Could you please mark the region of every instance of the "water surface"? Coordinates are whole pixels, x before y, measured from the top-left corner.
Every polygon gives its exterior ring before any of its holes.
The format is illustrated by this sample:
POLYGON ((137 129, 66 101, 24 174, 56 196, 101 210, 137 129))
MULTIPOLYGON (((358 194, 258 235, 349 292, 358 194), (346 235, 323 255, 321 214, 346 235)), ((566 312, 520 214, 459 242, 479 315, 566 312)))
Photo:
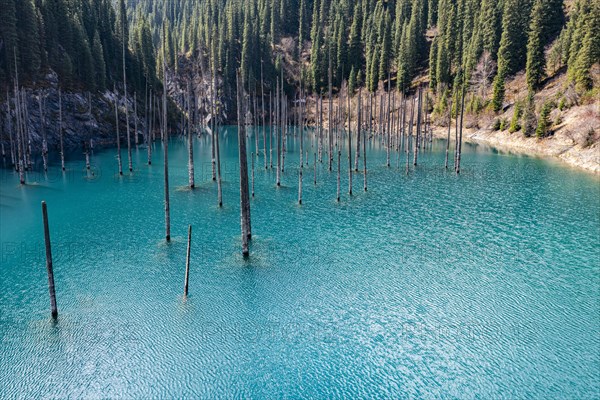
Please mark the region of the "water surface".
MULTIPOLYGON (((313 151, 308 140, 310 166, 304 169, 303 206, 297 206, 299 142, 290 136, 281 188, 275 188, 275 169, 265 170, 262 154, 256 162, 255 198, 251 201, 253 236, 249 261, 241 258, 236 128, 228 128, 221 141, 224 208, 217 208, 217 184, 211 180, 210 141, 204 136, 195 140, 197 189, 187 190, 187 151, 184 140, 174 138, 169 145, 173 242, 164 243, 162 148, 155 144, 152 166, 146 166, 146 148, 134 149, 134 172, 118 177, 114 149, 96 150, 91 159, 93 175, 87 173, 81 155, 70 153, 64 175, 56 158, 45 175, 39 165, 21 188, 16 174, 6 167, 0 171, 0 341, 0 394, 9 398, 68 397, 202 398, 233 397, 324 397, 597 398, 600 394, 600 186, 598 178, 546 160, 500 153, 465 143, 460 177, 443 169, 445 144, 441 141, 420 155, 418 167, 406 174, 404 153, 398 170, 395 152, 390 169, 385 166, 385 150, 375 141, 368 148, 368 192, 362 191, 363 173, 354 175, 353 196, 348 195, 347 155, 342 147, 342 200, 336 204, 336 173, 327 171, 326 154, 313 184, 313 151), (56 324, 50 318, 40 201, 48 202, 59 313, 56 324), (189 298, 182 298, 188 223, 194 225, 189 298)), ((248 152, 256 150, 251 138, 248 152)))

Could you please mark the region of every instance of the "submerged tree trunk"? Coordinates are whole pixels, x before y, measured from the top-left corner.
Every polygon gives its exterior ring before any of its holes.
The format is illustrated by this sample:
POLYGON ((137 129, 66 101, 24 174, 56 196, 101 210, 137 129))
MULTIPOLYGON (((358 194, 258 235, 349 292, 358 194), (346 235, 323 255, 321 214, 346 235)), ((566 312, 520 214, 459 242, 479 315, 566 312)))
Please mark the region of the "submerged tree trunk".
POLYGON ((215 135, 214 140, 216 144, 217 166, 217 178, 218 200, 218 204, 221 208, 223 204, 222 195, 222 178, 221 174, 220 151, 219 128, 215 123, 215 129, 213 135, 215 135))
POLYGON ((341 151, 339 148, 337 154, 338 152, 337 180, 337 194, 336 198, 338 203, 340 201, 341 181, 341 151))
POLYGON ((42 209, 44 232, 45 243, 46 257, 46 266, 48 278, 48 283, 51 307, 51 315, 53 319, 57 318, 58 314, 56 298, 52 256, 48 217, 46 201, 42 201, 42 209))
POLYGON ((123 175, 122 168, 121 150, 120 141, 119 123, 118 108, 118 97, 115 92, 115 109, 116 129, 117 151, 118 171, 119 175, 123 175))
POLYGON ((448 161, 449 153, 450 141, 451 121, 451 103, 450 99, 447 100, 448 114, 448 125, 447 138, 445 156, 445 169, 448 169, 448 161))
POLYGON ((6 95, 7 103, 7 114, 8 130, 10 147, 11 157, 11 166, 14 168, 16 165, 16 161, 15 148, 13 138, 12 119, 10 103, 10 95, 8 89, 6 95))
POLYGON ((188 296, 189 278, 190 265, 191 245, 192 229, 192 225, 188 225, 188 239, 187 243, 186 262, 185 280, 184 287, 184 296, 188 296))
POLYGON ((347 103, 348 125, 348 132, 347 130, 348 136, 348 179, 349 177, 348 186, 348 191, 349 195, 352 195, 352 141, 351 118, 351 106, 350 93, 347 93, 347 103))
POLYGON ((462 142, 463 120, 464 111, 465 97, 465 87, 463 83, 462 93, 460 120, 460 131, 459 138, 457 146, 457 156, 456 173, 459 174, 460 172, 461 153, 462 149, 462 142))
POLYGON ((277 120, 276 129, 277 163, 276 180, 276 185, 280 187, 281 161, 281 127, 278 125, 281 125, 281 119, 282 111, 281 111, 279 87, 279 82, 277 82, 276 109, 276 116, 277 120))
MULTIPOLYGON (((366 155, 367 139, 367 135, 366 130, 363 130, 363 172, 364 176, 363 180, 364 188, 365 193, 367 190, 367 160, 366 155)), ((359 89, 359 103, 360 105, 362 94, 362 89, 359 89)), ((360 141, 360 137, 359 135, 359 139, 360 141)), ((359 125, 360 127, 360 122, 359 125)))
POLYGON ((238 143, 239 157, 240 179, 240 209, 242 240, 242 254, 245 258, 249 256, 249 252, 248 241, 250 233, 248 229, 249 227, 249 217, 248 213, 249 209, 248 188, 248 179, 247 162, 245 125, 242 120, 243 112, 242 108, 243 100, 243 95, 239 80, 239 71, 236 77, 238 112, 238 143))
POLYGON ((40 115, 40 123, 42 134, 42 150, 43 166, 45 172, 48 168, 48 149, 46 132, 45 127, 45 118, 43 110, 43 101, 41 93, 38 98, 39 111, 40 115))
POLYGON ((137 103, 137 94, 138 93, 134 92, 134 141, 136 148, 136 150, 139 144, 138 131, 138 124, 137 103))
POLYGON ((190 116, 190 106, 189 108, 190 100, 190 85, 188 82, 188 88, 187 95, 188 99, 187 126, 188 153, 188 165, 189 185, 192 190, 195 186, 194 162, 193 141, 193 136, 191 127, 189 122, 190 116))
POLYGON ((22 119, 19 89, 17 89, 17 84, 15 84, 15 110, 17 122, 17 145, 18 167, 19 179, 21 185, 25 184, 24 164, 25 160, 25 150, 24 143, 22 139, 23 133, 22 124, 23 126, 22 119))
POLYGON ((65 171, 65 160, 64 149, 63 136, 62 115, 62 97, 60 88, 58 93, 59 97, 59 122, 58 127, 59 131, 60 149, 61 165, 62 171, 65 171))
MULTIPOLYGON (((169 242, 171 237, 170 232, 170 209, 169 186, 168 161, 168 146, 169 142, 167 114, 167 88, 166 85, 163 89, 163 110, 162 108, 163 116, 163 132, 164 154, 164 183, 165 205, 165 229, 166 241, 169 242)), ((163 73, 163 77, 166 77, 166 64, 164 50, 164 45, 163 48, 163 61, 162 65, 163 73)), ((163 39, 165 36, 165 26, 163 23, 163 39)))

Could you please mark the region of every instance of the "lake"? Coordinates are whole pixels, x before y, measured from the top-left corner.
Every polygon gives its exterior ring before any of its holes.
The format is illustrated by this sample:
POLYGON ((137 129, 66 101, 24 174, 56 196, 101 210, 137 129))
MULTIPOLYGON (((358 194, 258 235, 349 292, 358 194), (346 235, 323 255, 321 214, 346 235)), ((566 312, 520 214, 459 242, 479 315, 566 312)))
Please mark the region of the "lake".
MULTIPOLYGON (((598 398, 600 387, 600 179, 550 160, 500 153, 484 146, 464 144, 460 176, 444 169, 445 141, 437 141, 419 156, 419 165, 405 174, 405 153, 397 169, 396 152, 388 169, 385 151, 377 139, 368 144, 368 192, 363 192, 363 172, 354 175, 353 195, 349 197, 346 150, 342 148, 341 201, 336 203, 336 171, 328 172, 326 152, 313 184, 313 151, 308 138, 309 166, 304 168, 303 205, 297 205, 299 141, 290 135, 281 188, 275 186, 275 169, 265 169, 263 155, 256 160, 255 197, 251 200, 252 234, 249 259, 241 257, 237 135, 235 126, 221 132, 224 207, 217 207, 217 184, 211 180, 210 141, 206 135, 195 139, 196 189, 188 190, 186 141, 174 137, 169 144, 172 242, 164 241, 162 144, 155 142, 152 166, 146 165, 146 148, 133 149, 134 173, 128 173, 126 144, 122 150, 124 176, 118 177, 115 149, 96 149, 91 158, 93 175, 87 172, 81 152, 67 154, 67 171, 63 173, 55 150, 48 174, 42 172, 41 159, 23 187, 7 164, 0 172, 0 341, 0 396, 6 398, 72 397, 183 398, 374 398, 437 397, 462 398, 598 398), (55 323, 50 317, 41 208, 42 199, 48 206, 59 316, 55 323), (183 297, 188 224, 193 225, 189 297, 183 297)), ((254 138, 250 138, 247 152, 254 151, 254 138)))

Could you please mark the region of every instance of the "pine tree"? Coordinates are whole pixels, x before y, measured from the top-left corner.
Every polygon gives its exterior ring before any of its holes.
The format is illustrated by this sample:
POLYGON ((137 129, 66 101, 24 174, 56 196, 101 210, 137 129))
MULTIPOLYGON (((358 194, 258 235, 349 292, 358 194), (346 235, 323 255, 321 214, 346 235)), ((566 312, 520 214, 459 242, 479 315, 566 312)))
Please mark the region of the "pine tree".
POLYGON ((529 33, 529 37, 527 45, 527 59, 526 70, 527 82, 530 90, 534 90, 538 88, 540 83, 544 76, 545 64, 544 48, 552 34, 556 31, 554 24, 558 20, 558 26, 563 25, 559 22, 563 19, 562 6, 562 0, 535 0, 532 12, 532 18, 529 33))
POLYGON ((596 0, 592 5, 584 30, 583 42, 576 58, 574 68, 575 79, 577 86, 580 90, 587 90, 592 88, 592 80, 590 76, 590 70, 593 64, 600 60, 600 36, 597 31, 600 24, 600 1, 596 0))
POLYGON ((2 18, 0 18, 0 40, 3 44, 0 48, 0 80, 8 82, 8 80, 14 78, 14 53, 17 52, 17 58, 19 48, 17 30, 16 23, 17 25, 15 0, 0 0, 0 8, 2 11, 2 18))
POLYGON ((353 66, 350 73, 349 77, 348 86, 348 94, 353 95, 355 91, 355 89, 357 85, 357 73, 354 66, 353 66))
POLYGON ((535 133, 538 138, 542 138, 547 136, 550 125, 549 116, 552 109, 552 102, 546 101, 542 107, 540 115, 535 133))
POLYGON ((40 48, 39 43, 40 37, 38 29, 35 6, 32 0, 18 0, 16 3, 16 18, 18 22, 17 26, 18 40, 20 50, 19 59, 20 63, 19 72, 28 78, 32 78, 36 75, 40 68, 41 61, 40 48))
POLYGON ((354 9, 352 25, 350 31, 349 43, 348 56, 350 65, 357 70, 361 68, 363 64, 362 61, 363 56, 362 53, 361 32, 362 22, 361 7, 360 3, 357 3, 354 9))

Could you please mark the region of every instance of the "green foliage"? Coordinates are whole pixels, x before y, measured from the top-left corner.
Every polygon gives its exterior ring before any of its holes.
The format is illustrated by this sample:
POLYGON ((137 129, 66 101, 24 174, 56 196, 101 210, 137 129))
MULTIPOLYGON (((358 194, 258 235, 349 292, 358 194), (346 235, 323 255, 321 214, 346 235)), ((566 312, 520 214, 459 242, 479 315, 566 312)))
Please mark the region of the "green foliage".
POLYGON ((522 106, 521 102, 516 102, 514 107, 513 116, 512 116, 509 128, 509 132, 512 133, 519 131, 521 128, 520 121, 522 114, 522 106))
POLYGON ((357 84, 357 73, 353 66, 352 69, 350 73, 348 84, 348 91, 350 95, 353 95, 355 91, 357 84))
POLYGON ((502 125, 500 118, 495 118, 493 122, 492 129, 495 131, 497 131, 501 129, 501 125, 502 125))
POLYGON ((505 90, 505 79, 503 73, 498 73, 494 80, 493 86, 493 90, 492 107, 493 111, 498 112, 502 109, 504 100, 505 90))
POLYGON ((527 46, 527 55, 526 72, 527 82, 530 90, 534 90, 538 88, 540 83, 544 76, 546 61, 544 54, 544 48, 550 37, 557 31, 556 26, 560 27, 564 18, 562 7, 562 0, 535 0, 532 12, 532 18, 527 46))
POLYGON ((529 91, 525 104, 522 124, 523 126, 523 132, 526 137, 529 137, 533 135, 536 129, 537 122, 536 120, 535 109, 534 96, 532 91, 529 91))
MULTIPOLYGON (((486 84, 493 80, 493 98, 489 101, 486 88, 468 101, 466 110, 477 114, 488 105, 497 112, 503 109, 506 81, 526 67, 528 86, 535 91, 543 79, 546 63, 555 69, 567 66, 569 77, 579 90, 589 90, 593 85, 590 68, 600 57, 599 36, 594 28, 600 25, 599 0, 574 0, 565 26, 562 0, 290 0, 0 0, 2 15, 0 22, 0 80, 7 87, 14 76, 13 52, 16 48, 17 64, 22 80, 32 80, 50 68, 59 73, 61 84, 91 90, 111 87, 122 80, 122 44, 125 43, 128 87, 141 93, 147 85, 158 89, 162 72, 156 63, 162 63, 163 54, 168 68, 178 69, 178 57, 185 53, 203 73, 214 69, 219 76, 224 93, 232 95, 236 71, 241 68, 245 84, 254 86, 263 74, 268 93, 282 62, 303 76, 284 76, 286 89, 299 88, 300 81, 320 94, 327 90, 330 65, 335 91, 345 79, 353 91, 362 85, 374 92, 390 75, 398 90, 409 92, 415 77, 428 71, 430 90, 458 91, 471 80, 477 85, 479 62, 484 54, 493 62, 484 75, 486 84), (544 48, 552 42, 549 60, 545 59, 544 48), (430 43, 426 34, 434 35, 430 43)), ((446 104, 437 104, 436 110, 446 109, 446 104)))
POLYGON ((558 107, 561 112, 567 108, 567 103, 565 97, 562 97, 560 100, 558 107))
MULTIPOLYGON (((15 78, 15 55, 20 82, 27 84, 52 68, 58 75, 61 86, 92 91, 105 89, 122 80, 122 42, 126 45, 126 60, 128 80, 132 83, 131 88, 140 89, 143 83, 136 75, 144 64, 130 40, 131 35, 127 13, 127 3, 123 0, 114 3, 107 0, 0 0, 2 15, 0 19, 0 86, 7 87, 15 78)), ((145 58, 149 60, 155 57, 153 49, 146 46, 145 58)), ((147 78, 155 80, 155 72, 147 78)))
POLYGON ((499 130, 503 131, 507 129, 508 121, 506 118, 500 118, 499 129, 499 130))
POLYGON ((551 125, 549 120, 549 116, 552 110, 553 106, 552 102, 546 101, 543 105, 541 110, 540 115, 535 133, 538 138, 542 138, 548 135, 551 125))

